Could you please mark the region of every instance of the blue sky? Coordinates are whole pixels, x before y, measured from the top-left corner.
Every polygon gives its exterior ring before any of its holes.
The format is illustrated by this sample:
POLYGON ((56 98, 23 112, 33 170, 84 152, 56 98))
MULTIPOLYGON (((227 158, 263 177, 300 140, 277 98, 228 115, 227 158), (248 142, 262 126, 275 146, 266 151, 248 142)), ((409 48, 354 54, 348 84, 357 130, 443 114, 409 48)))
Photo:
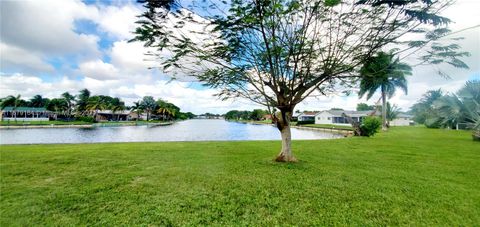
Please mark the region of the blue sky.
MULTIPOLYGON (((88 88, 95 94, 118 96, 130 104, 147 94, 173 102, 181 107, 183 111, 220 113, 224 113, 230 109, 252 109, 258 107, 245 100, 220 101, 212 95, 217 92, 185 78, 179 81, 170 81, 169 76, 157 70, 148 70, 148 67, 157 65, 154 61, 144 61, 146 48, 140 43, 132 43, 126 42, 133 37, 131 33, 135 27, 136 16, 142 12, 142 7, 134 1, 101 1, 49 0, 41 1, 28 0, 24 1, 0 1, 1 17, 0 96, 20 94, 26 99, 36 94, 41 94, 47 97, 57 97, 66 90, 74 94, 84 88, 88 88)), ((414 75, 409 80, 409 95, 399 93, 391 100, 406 111, 426 90, 439 88, 454 92, 469 79, 478 79, 480 75, 480 43, 480 28, 461 33, 466 39, 461 43, 464 48, 473 55, 465 61, 471 66, 469 70, 446 69, 453 75, 451 80, 443 80, 434 72, 438 69, 427 67, 414 68, 414 75)), ((480 2, 475 0, 461 0, 444 13, 456 22, 452 27, 452 31, 480 24, 480 19, 477 15, 477 11, 480 7, 480 2)), ((320 110, 335 107, 354 108, 358 102, 366 102, 355 97, 331 96, 327 97, 309 98, 297 108, 301 110, 320 110)))

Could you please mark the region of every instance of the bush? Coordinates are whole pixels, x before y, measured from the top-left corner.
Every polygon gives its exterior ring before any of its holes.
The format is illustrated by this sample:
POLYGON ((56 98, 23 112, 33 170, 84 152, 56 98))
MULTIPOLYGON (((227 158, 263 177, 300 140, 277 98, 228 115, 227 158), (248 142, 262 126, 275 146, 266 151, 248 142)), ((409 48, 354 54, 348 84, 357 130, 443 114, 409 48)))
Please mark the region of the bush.
POLYGON ((315 121, 313 120, 310 120, 306 121, 298 121, 297 124, 298 125, 313 124, 315 124, 315 121))
POLYGON ((441 126, 440 120, 437 118, 428 118, 430 119, 426 119, 424 123, 427 128, 440 128, 441 126))
POLYGON ((370 116, 365 118, 364 118, 360 127, 361 132, 362 136, 366 136, 368 137, 372 136, 379 131, 380 128, 382 123, 381 124, 381 120, 377 117, 370 116))
POLYGON ((472 134, 472 139, 475 141, 479 141, 480 143, 480 131, 474 131, 472 134))
POLYGON ((75 118, 77 119, 75 120, 80 121, 92 123, 94 122, 94 118, 93 117, 85 116, 80 116, 75 118))

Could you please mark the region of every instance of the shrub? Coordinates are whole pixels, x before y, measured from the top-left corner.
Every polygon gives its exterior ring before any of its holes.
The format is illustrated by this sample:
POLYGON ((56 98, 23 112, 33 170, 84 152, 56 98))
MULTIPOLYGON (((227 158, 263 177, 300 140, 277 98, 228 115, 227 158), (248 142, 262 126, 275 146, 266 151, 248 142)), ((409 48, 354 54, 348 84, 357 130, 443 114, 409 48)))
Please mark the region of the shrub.
POLYGON ((313 120, 309 120, 305 121, 298 121, 297 124, 298 125, 313 124, 315 124, 315 121, 313 120))
POLYGON ((439 119, 437 118, 429 118, 427 119, 426 119, 424 123, 427 128, 439 128, 441 127, 441 123, 439 119))
POLYGON ((377 133, 381 126, 381 120, 377 117, 370 116, 365 118, 364 118, 360 127, 361 132, 362 136, 366 136, 368 137, 372 136, 376 133, 377 133))
POLYGON ((94 118, 93 117, 85 116, 80 116, 75 118, 77 119, 75 120, 80 121, 92 123, 94 122, 94 118))
POLYGON ((472 139, 475 141, 479 141, 480 143, 480 131, 474 131, 472 134, 472 139))

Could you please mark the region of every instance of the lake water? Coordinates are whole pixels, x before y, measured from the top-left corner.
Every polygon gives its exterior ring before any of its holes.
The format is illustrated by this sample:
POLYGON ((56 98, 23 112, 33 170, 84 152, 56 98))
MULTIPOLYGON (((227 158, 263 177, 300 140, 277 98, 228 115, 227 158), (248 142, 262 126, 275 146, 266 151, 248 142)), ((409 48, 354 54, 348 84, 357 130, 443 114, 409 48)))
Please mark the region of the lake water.
MULTIPOLYGON (((113 142, 149 142, 172 141, 217 141, 240 140, 280 140, 280 134, 277 128, 270 125, 257 125, 232 122, 221 120, 188 120, 175 123, 168 126, 160 126, 154 127, 138 126, 105 127, 87 128, 49 128, 27 129, 4 129, 0 130, 0 144, 33 144, 72 143, 90 143, 113 142)), ((298 129, 292 129, 292 138, 308 140, 315 139, 331 139, 344 137, 342 135, 326 132, 298 129)))

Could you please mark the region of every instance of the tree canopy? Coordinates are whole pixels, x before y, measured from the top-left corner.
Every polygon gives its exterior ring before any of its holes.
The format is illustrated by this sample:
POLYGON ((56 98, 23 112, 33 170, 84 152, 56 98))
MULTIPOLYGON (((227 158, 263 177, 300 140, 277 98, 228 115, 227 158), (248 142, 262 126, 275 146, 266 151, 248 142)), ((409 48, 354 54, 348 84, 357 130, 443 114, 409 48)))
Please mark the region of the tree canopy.
POLYGON ((278 114, 272 114, 278 128, 282 133, 282 150, 277 160, 282 161, 294 160, 290 147, 290 120, 294 107, 308 96, 323 95, 347 91, 358 82, 358 72, 361 66, 375 54, 391 45, 402 46, 397 52, 408 54, 412 50, 425 47, 431 48, 426 54, 418 56, 420 63, 438 64, 446 62, 457 67, 467 67, 459 58, 468 54, 463 52, 458 52, 459 46, 455 44, 447 45, 434 41, 445 36, 450 31, 445 27, 451 20, 437 14, 449 5, 453 1, 411 0, 282 0, 182 1, 164 1, 142 0, 146 9, 138 23, 135 41, 142 41, 147 46, 157 50, 147 53, 158 60, 162 69, 174 77, 191 76, 208 85, 219 90, 218 95, 222 98, 244 98, 265 106, 272 112, 279 110, 278 114), (421 38, 406 42, 400 40, 407 34, 423 35, 421 38))

